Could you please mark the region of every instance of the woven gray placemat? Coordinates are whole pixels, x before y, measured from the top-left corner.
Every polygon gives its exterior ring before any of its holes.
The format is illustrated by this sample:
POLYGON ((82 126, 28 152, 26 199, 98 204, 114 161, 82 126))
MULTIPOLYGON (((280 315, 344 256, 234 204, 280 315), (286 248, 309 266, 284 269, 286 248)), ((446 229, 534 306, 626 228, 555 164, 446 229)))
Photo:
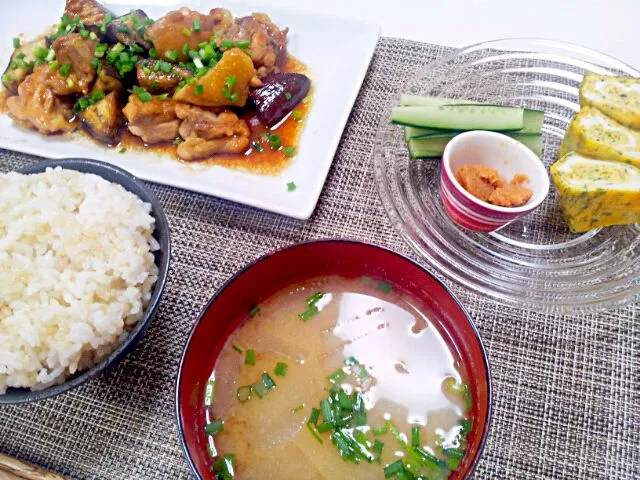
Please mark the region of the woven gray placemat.
MULTIPOLYGON (((0 407, 0 451, 76 479, 170 479, 191 477, 179 445, 174 414, 174 385, 177 366, 184 342, 201 308, 223 282, 246 263, 279 247, 311 239, 338 237, 371 241, 413 256, 387 220, 376 191, 372 169, 374 137, 383 106, 416 70, 448 51, 443 47, 393 39, 381 39, 371 66, 347 126, 316 211, 308 222, 300 222, 202 195, 154 184, 172 227, 173 257, 168 285, 158 313, 140 345, 113 369, 66 395, 32 405, 0 407)), ((503 306, 452 286, 479 326, 489 351, 494 383, 494 415, 488 444, 474 478, 481 479, 640 479, 640 304, 600 315, 554 317, 503 306)), ((7 171, 39 160, 35 157, 0 150, 0 170, 7 171)))

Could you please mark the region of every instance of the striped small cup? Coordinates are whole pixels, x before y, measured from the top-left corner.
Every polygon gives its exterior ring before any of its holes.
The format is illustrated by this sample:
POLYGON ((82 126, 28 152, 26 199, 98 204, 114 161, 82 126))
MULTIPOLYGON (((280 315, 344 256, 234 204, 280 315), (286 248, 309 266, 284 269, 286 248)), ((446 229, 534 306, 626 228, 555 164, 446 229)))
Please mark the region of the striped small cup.
POLYGON ((541 204, 548 194, 550 182, 546 168, 542 162, 530 149, 514 139, 499 133, 487 131, 470 131, 458 135, 447 144, 443 156, 440 185, 443 205, 451 219, 463 227, 480 232, 491 232, 499 229, 534 210, 541 204), (473 196, 462 187, 455 177, 455 173, 462 165, 483 164, 496 169, 508 182, 517 174, 525 174, 529 180, 522 185, 533 190, 533 196, 525 205, 518 207, 504 207, 492 205, 473 196))

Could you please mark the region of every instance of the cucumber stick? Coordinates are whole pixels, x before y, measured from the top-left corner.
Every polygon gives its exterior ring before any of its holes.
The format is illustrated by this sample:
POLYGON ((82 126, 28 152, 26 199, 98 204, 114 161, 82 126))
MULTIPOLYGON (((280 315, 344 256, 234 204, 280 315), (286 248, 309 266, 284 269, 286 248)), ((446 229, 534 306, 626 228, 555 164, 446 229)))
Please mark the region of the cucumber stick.
POLYGON ((432 135, 442 133, 450 133, 450 131, 446 131, 433 129, 429 129, 414 127, 406 126, 408 127, 404 127, 405 136, 405 141, 407 141, 411 138, 432 135))
POLYGON ((392 122, 403 125, 425 128, 460 130, 477 130, 477 129, 498 131, 521 130, 524 125, 524 109, 516 107, 473 105, 465 104, 462 105, 424 106, 414 107, 402 106, 392 108, 392 122))
MULTIPOLYGON (((536 110, 524 109, 523 118, 523 128, 517 131, 517 133, 526 134, 541 134, 544 118, 544 112, 536 110)), ((459 133, 463 132, 460 130, 452 130, 434 129, 406 126, 405 129, 405 142, 412 138, 418 138, 436 134, 459 133)))
POLYGON ((445 105, 468 104, 476 104, 479 103, 465 99, 452 99, 443 97, 427 96, 422 96, 407 94, 401 94, 400 104, 403 106, 440 106, 445 105))
MULTIPOLYGON (((451 99, 443 97, 417 96, 419 95, 402 94, 400 102, 402 106, 432 106, 455 105, 479 105, 479 103, 465 99, 451 99)), ((519 133, 541 133, 544 119, 544 112, 537 110, 525 108, 523 116, 523 127, 519 133)), ((412 132, 412 135, 405 135, 406 139, 421 135, 425 135, 429 134, 428 132, 422 133, 412 132)))
MULTIPOLYGON (((447 144, 452 138, 456 136, 456 133, 442 133, 433 135, 412 138, 408 140, 408 145, 410 156, 415 159, 422 158, 440 158, 447 144)), ((537 156, 541 157, 543 148, 542 141, 542 136, 539 134, 524 134, 520 132, 507 132, 504 134, 523 144, 532 150, 537 156)))

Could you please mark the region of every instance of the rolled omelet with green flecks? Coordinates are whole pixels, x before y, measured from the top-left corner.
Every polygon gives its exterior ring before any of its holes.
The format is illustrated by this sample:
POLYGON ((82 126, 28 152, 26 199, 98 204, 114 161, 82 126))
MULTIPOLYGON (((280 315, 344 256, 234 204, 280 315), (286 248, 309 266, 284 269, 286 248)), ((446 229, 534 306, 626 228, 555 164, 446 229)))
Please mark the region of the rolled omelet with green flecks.
POLYGON ((621 124, 640 131, 640 78, 626 77, 619 77, 587 73, 584 77, 579 92, 581 105, 594 107, 621 124))
POLYGON ((625 126, 610 118, 594 107, 583 107, 575 116, 566 133, 560 151, 563 156, 572 151, 591 157, 631 164, 636 167, 640 167, 640 133, 625 126))
POLYGON ((560 196, 560 206, 566 221, 573 232, 583 232, 602 227, 640 222, 640 169, 631 165, 612 161, 594 159, 573 152, 564 156, 551 167, 552 178, 560 196))

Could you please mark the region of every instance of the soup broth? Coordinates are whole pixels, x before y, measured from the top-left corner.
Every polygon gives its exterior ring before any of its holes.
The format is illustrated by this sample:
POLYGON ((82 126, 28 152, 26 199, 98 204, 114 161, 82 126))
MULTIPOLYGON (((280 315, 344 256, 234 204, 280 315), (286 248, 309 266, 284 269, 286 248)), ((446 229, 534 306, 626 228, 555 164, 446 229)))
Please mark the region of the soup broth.
POLYGON ((205 398, 206 432, 218 478, 259 479, 323 479, 445 478, 460 465, 466 446, 466 436, 470 429, 471 395, 459 361, 421 306, 388 283, 368 278, 353 279, 322 277, 294 286, 278 293, 252 310, 250 318, 231 335, 218 358, 205 398))

